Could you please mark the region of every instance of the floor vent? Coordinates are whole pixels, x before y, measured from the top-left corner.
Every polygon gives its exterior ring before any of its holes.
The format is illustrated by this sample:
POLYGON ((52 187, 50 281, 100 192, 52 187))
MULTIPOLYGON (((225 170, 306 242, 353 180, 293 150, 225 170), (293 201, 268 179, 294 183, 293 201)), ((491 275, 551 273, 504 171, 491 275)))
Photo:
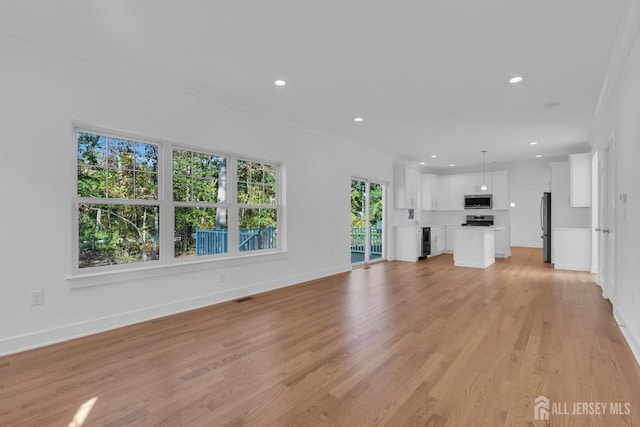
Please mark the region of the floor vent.
POLYGON ((255 298, 251 296, 246 296, 248 297, 243 297, 236 300, 234 301, 238 303, 244 302, 246 301, 255 299, 255 298))

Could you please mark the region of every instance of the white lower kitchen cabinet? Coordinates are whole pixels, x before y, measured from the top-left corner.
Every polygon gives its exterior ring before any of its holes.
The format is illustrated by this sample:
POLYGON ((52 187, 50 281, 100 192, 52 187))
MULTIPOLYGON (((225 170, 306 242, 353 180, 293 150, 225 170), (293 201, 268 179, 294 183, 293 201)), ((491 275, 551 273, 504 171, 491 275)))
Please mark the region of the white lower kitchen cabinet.
MULTIPOLYGON (((495 232, 495 240, 494 249, 496 258, 507 258, 511 256, 510 237, 510 228, 499 226, 494 228, 495 232)), ((456 235, 454 231, 459 228, 464 228, 459 226, 447 226, 445 229, 445 244, 444 253, 453 253, 455 246, 455 237, 456 235)))
POLYGON ((395 228, 395 260, 402 261, 416 262, 422 255, 422 227, 412 226, 399 226, 395 228))
POLYGON ((455 235, 454 231, 456 227, 451 227, 447 226, 446 228, 445 226, 445 247, 444 252, 447 253, 453 253, 454 245, 454 241, 455 235))
POLYGON ((495 227, 495 257, 500 258, 507 258, 511 256, 510 241, 510 227, 495 227))
POLYGON ((431 241, 430 239, 431 247, 431 251, 430 256, 441 255, 445 250, 445 226, 430 226, 430 233, 431 241))

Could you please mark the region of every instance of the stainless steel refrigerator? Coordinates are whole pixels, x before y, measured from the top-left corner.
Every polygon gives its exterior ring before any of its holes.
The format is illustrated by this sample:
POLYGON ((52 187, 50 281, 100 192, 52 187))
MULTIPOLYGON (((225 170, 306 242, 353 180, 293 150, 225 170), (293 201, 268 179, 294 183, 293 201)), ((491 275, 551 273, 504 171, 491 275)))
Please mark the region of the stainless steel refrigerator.
POLYGON ((540 220, 542 232, 543 246, 543 259, 545 263, 551 263, 551 192, 544 192, 541 200, 540 209, 540 220))

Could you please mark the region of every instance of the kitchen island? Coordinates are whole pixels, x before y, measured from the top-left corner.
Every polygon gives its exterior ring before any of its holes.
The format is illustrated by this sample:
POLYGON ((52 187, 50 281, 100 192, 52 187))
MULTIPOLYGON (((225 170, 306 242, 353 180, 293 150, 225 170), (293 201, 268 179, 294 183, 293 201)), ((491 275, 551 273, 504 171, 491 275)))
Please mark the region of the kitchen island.
POLYGON ((455 242, 453 250, 454 265, 461 267, 486 268, 495 263, 495 227, 481 226, 466 226, 462 227, 456 227, 454 231, 455 235, 455 242))

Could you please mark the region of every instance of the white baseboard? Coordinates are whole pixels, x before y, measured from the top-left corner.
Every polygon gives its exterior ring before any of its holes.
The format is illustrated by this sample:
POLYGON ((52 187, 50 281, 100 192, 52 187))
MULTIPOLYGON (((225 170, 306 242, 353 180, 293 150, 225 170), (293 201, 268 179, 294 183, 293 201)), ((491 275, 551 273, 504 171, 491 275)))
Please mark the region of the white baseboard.
POLYGON ((581 271, 590 272, 591 269, 589 265, 584 265, 560 264, 556 264, 558 263, 554 264, 554 268, 560 270, 564 270, 581 271))
POLYGON ((454 262, 454 266, 459 267, 463 267, 478 268, 485 269, 494 264, 495 262, 495 257, 492 262, 488 261, 486 262, 480 261, 476 262, 470 261, 459 261, 455 260, 454 262))
POLYGON ((0 356, 3 356, 78 338, 162 317, 203 307, 259 293, 289 286, 324 277, 351 271, 351 264, 338 267, 269 281, 220 292, 146 308, 138 310, 90 320, 82 322, 44 330, 0 340, 0 356))
POLYGON ((616 321, 619 326, 619 328, 628 344, 635 358, 639 366, 640 364, 640 343, 634 334, 632 330, 628 327, 626 322, 618 310, 614 306, 613 314, 616 321))

